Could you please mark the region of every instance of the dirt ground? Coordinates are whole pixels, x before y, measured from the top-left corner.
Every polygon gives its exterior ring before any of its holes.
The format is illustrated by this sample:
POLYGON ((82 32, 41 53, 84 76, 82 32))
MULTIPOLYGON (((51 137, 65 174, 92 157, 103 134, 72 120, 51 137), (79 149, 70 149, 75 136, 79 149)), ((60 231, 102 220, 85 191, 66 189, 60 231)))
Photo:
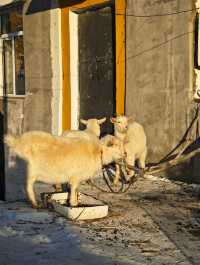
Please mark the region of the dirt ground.
POLYGON ((82 185, 81 189, 88 194, 92 194, 109 204, 109 215, 105 218, 99 220, 87 221, 69 221, 53 212, 46 210, 32 210, 27 202, 4 203, 0 203, 0 265, 22 265, 26 264, 31 265, 76 265, 80 264, 89 265, 97 264, 114 265, 130 264, 143 265, 150 264, 155 265, 159 264, 166 265, 187 265, 191 264, 200 265, 200 186, 178 182, 173 182, 155 177, 149 176, 145 178, 137 181, 133 187, 126 194, 116 195, 103 193, 86 184, 82 185))

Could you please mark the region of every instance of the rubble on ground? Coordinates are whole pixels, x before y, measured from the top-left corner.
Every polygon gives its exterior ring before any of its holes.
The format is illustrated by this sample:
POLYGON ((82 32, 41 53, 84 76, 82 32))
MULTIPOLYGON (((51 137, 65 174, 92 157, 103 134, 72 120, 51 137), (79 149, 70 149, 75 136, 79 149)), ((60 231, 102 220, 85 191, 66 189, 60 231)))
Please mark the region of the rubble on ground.
POLYGON ((41 210, 32 210, 27 202, 4 203, 0 203, 0 265, 21 265, 25 264, 54 265, 56 264, 63 265, 93 264, 118 265, 122 264, 151 265, 163 264, 168 265, 176 264, 185 265, 193 264, 198 265, 200 258, 200 186, 195 184, 188 184, 180 182, 174 182, 156 177, 152 176, 148 176, 144 179, 138 180, 130 189, 126 194, 117 194, 103 193, 86 184, 80 187, 85 193, 93 195, 109 204, 109 215, 105 218, 97 220, 83 221, 69 221, 53 212, 45 209, 41 210))

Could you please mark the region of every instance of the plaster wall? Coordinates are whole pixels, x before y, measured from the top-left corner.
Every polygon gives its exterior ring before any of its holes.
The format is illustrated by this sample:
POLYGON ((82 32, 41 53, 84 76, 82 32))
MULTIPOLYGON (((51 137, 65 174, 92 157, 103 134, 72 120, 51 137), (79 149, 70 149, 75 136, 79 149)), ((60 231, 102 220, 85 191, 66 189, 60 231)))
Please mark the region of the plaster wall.
POLYGON ((52 111, 51 107, 52 87, 52 60, 51 56, 50 25, 50 10, 42 11, 44 3, 40 4, 37 0, 37 4, 33 5, 35 1, 27 1, 25 5, 24 12, 24 45, 25 67, 26 91, 25 107, 24 128, 25 131, 36 130, 41 130, 51 132, 52 125, 51 123, 52 111), (37 11, 41 9, 42 13, 37 11), (41 7, 38 7, 39 4, 41 7))
POLYGON ((193 90, 194 67, 193 58, 194 23, 195 11, 191 10, 195 8, 193 0, 128 0, 126 14, 126 100, 126 114, 134 116, 136 120, 144 125, 147 134, 148 142, 148 161, 153 162, 158 161, 173 148, 180 140, 188 127, 193 115, 193 110, 194 104, 192 100, 193 90))

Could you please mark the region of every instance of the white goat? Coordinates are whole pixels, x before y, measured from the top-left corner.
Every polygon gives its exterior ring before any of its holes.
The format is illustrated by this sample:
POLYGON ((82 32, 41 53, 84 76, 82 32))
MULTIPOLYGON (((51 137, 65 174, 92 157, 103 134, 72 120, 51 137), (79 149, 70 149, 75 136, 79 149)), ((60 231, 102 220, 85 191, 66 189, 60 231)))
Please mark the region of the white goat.
POLYGON ((121 142, 116 138, 111 141, 108 146, 101 143, 100 140, 90 141, 80 137, 75 138, 62 137, 54 136, 44 132, 34 131, 32 132, 24 133, 21 137, 16 137, 9 135, 5 136, 5 141, 17 154, 27 162, 27 191, 28 197, 31 202, 33 207, 38 207, 33 188, 36 181, 52 184, 69 183, 71 191, 69 201, 71 206, 77 206, 77 189, 80 183, 81 182, 86 180, 95 175, 102 169, 102 165, 107 164, 122 158, 124 154, 121 142))
POLYGON ((83 130, 73 130, 65 131, 62 135, 62 136, 67 137, 75 137, 79 136, 83 137, 88 138, 88 134, 90 138, 92 133, 93 134, 98 137, 100 136, 100 125, 104 123, 106 121, 106 117, 103 118, 98 120, 99 119, 91 119, 85 120, 81 119, 80 122, 85 125, 86 125, 86 129, 82 131, 83 130))
MULTIPOLYGON (((115 118, 111 118, 111 122, 114 123, 114 132, 115 136, 123 142, 124 147, 124 151, 126 155, 125 162, 129 165, 135 166, 135 161, 138 161, 139 167, 142 169, 146 168, 145 167, 145 163, 147 152, 147 142, 145 133, 143 127, 138 123, 133 120, 133 118, 124 116, 119 116, 115 118)), ((117 164, 116 167, 116 174, 114 182, 114 184, 117 184, 119 180, 120 174, 119 166, 117 164)), ((127 180, 132 176, 134 175, 134 170, 131 170, 127 168, 126 170, 127 174, 127 180)))

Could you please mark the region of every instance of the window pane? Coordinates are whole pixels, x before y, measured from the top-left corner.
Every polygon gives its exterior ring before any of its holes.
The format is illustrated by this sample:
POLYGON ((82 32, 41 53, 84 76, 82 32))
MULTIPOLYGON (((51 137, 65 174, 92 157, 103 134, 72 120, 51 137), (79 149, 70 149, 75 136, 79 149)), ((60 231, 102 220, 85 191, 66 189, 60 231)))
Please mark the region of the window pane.
POLYGON ((1 15, 1 34, 11 33, 16 32, 23 30, 22 25, 22 14, 21 9, 19 10, 12 10, 7 13, 1 15))
POLYGON ((17 32, 23 30, 22 25, 22 14, 21 10, 15 10, 11 12, 10 13, 10 18, 11 32, 17 32))
POLYGON ((9 14, 3 14, 1 17, 1 34, 4 34, 10 32, 10 27, 9 18, 9 14))
POLYGON ((10 40, 4 40, 4 78, 5 90, 6 94, 12 94, 13 92, 13 68, 12 51, 12 41, 10 40))
POLYGON ((25 78, 24 61, 24 55, 23 40, 22 36, 17 36, 19 37, 15 37, 15 71, 16 89, 16 93, 17 95, 21 95, 25 94, 25 78))

